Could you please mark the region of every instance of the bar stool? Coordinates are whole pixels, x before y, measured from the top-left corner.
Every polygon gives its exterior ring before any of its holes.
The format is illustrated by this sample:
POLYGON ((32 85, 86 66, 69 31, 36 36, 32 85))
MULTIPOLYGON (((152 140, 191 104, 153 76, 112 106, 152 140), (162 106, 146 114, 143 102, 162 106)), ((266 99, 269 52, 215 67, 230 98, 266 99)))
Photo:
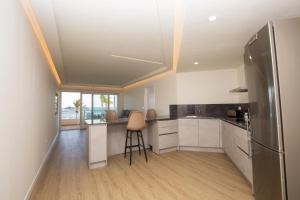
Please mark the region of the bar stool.
POLYGON ((147 162, 148 160, 143 138, 142 131, 145 127, 145 123, 144 114, 143 112, 136 111, 132 111, 129 116, 127 127, 127 132, 126 136, 125 147, 124 158, 126 157, 126 153, 128 148, 130 149, 130 166, 132 162, 132 148, 134 147, 138 147, 139 153, 140 156, 141 154, 140 146, 141 148, 140 139, 141 138, 143 148, 146 161, 147 162), (133 145, 132 142, 132 137, 134 132, 136 132, 138 145, 133 145), (130 145, 128 145, 128 137, 130 140, 130 145))
POLYGON ((105 117, 107 121, 113 121, 118 119, 118 116, 116 112, 114 111, 107 111, 106 116, 105 117))
POLYGON ((146 115, 147 120, 152 120, 156 118, 157 117, 155 109, 148 109, 146 115))

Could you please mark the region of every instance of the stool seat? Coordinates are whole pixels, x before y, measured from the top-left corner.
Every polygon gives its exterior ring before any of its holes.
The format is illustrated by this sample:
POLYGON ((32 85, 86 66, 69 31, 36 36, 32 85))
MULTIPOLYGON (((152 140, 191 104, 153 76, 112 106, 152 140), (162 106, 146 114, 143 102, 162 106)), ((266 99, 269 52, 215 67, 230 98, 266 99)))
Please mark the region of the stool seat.
POLYGON ((139 153, 140 156, 141 154, 140 146, 141 147, 142 145, 143 148, 146 161, 147 162, 148 161, 147 156, 146 149, 144 143, 142 131, 145 127, 145 123, 144 114, 143 112, 136 111, 132 111, 129 116, 128 122, 127 129, 125 144, 124 158, 126 158, 126 154, 128 147, 130 150, 130 166, 132 162, 132 148, 137 147, 138 147, 139 153), (133 145, 132 142, 133 133, 136 133, 138 145, 133 145), (130 140, 130 145, 128 145, 128 137, 130 140), (142 144, 140 144, 140 138, 142 142, 142 144))

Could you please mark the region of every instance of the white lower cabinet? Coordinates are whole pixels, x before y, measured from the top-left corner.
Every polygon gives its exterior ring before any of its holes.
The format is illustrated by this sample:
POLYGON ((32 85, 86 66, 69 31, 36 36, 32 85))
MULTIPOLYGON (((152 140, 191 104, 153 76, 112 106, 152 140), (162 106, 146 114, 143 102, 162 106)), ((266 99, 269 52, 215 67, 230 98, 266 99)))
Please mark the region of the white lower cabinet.
POLYGON ((158 121, 151 124, 151 131, 152 133, 150 145, 152 145, 152 151, 158 154, 177 150, 178 144, 178 125, 177 120, 165 120, 163 121, 158 121))
POLYGON ((252 170, 252 159, 249 155, 249 142, 247 134, 247 131, 243 129, 231 124, 226 122, 222 122, 222 140, 224 151, 233 162, 247 179, 251 184, 253 183, 252 170))
POLYGON ((220 120, 210 119, 200 119, 198 122, 199 137, 199 141, 198 143, 200 147, 208 147, 219 148, 220 146, 220 120))
POLYGON ((178 134, 176 133, 170 133, 172 134, 160 135, 159 138, 159 147, 160 149, 164 149, 172 147, 177 147, 178 145, 178 134))
POLYGON ((188 146, 193 147, 198 146, 199 142, 198 125, 198 119, 180 119, 178 120, 179 136, 179 145, 182 146, 188 146))
POLYGON ((180 119, 178 120, 179 132, 179 145, 182 147, 189 147, 210 148, 220 148, 220 120, 214 119, 180 119))
POLYGON ((106 124, 102 125, 92 125, 88 126, 88 160, 89 168, 92 169, 105 166, 107 163, 107 128, 106 124))

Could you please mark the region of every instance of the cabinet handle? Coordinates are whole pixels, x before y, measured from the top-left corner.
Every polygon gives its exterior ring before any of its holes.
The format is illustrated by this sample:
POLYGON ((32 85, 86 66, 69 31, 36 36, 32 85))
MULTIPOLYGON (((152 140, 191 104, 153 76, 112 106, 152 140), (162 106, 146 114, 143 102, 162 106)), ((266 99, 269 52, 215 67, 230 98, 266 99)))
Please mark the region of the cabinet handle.
POLYGON ((240 146, 237 145, 237 148, 249 157, 249 154, 243 150, 240 146))

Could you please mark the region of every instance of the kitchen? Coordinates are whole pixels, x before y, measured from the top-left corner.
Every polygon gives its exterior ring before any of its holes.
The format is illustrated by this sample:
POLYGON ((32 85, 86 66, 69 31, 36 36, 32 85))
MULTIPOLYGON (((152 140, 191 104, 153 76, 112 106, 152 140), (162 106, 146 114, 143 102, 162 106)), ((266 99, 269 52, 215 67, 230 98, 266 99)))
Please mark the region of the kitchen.
MULTIPOLYGON (((294 27, 299 25, 300 19, 286 20, 271 22, 266 25, 250 39, 245 48, 245 75, 248 79, 246 84, 250 91, 244 85, 227 91, 229 96, 240 97, 247 91, 251 103, 239 104, 183 104, 169 105, 169 116, 149 119, 144 133, 146 144, 154 153, 159 154, 175 151, 192 151, 225 153, 231 160, 250 184, 256 199, 285 199, 288 194, 291 199, 295 198, 297 191, 292 189, 297 178, 287 176, 293 172, 286 169, 287 166, 293 170, 300 164, 294 161, 297 157, 295 150, 290 150, 284 155, 293 159, 284 161, 283 152, 283 139, 282 131, 286 133, 285 140, 291 142, 284 145, 296 147, 294 142, 290 141, 294 136, 297 125, 293 124, 290 130, 281 130, 282 123, 280 119, 290 118, 290 113, 281 113, 280 109, 290 109, 291 99, 300 98, 295 94, 280 96, 281 105, 279 99, 279 90, 278 80, 287 87, 295 87, 297 80, 289 80, 290 73, 285 71, 281 76, 281 70, 295 67, 294 63, 289 63, 290 59, 294 60, 293 56, 284 53, 279 50, 292 48, 294 42, 298 42, 299 27, 296 32, 294 27), (269 59, 263 62, 259 61, 261 55, 260 51, 268 51, 269 59), (291 42, 286 44, 282 41, 288 37, 291 42), (290 182, 290 189, 286 188, 285 181, 290 182), (262 174, 262 170, 270 170, 271 174, 267 173, 262 174), (274 48, 277 52, 277 63, 274 48), (264 155, 260 148, 264 148, 264 155), (253 170, 253 157, 255 166, 253 170), (274 157, 277 152, 279 157, 274 157), (252 183, 254 178, 257 183, 252 183), (253 65, 255 58, 257 61, 253 65), (273 152, 271 148, 276 148, 273 152), (261 156, 265 156, 263 161, 261 156)), ((115 120, 103 123, 108 127, 103 131, 92 131, 93 123, 89 124, 89 134, 93 138, 99 137, 97 141, 104 139, 100 146, 90 141, 90 152, 96 152, 103 155, 100 161, 107 164, 108 156, 120 154, 125 150, 123 145, 115 154, 112 149, 117 145, 106 141, 106 136, 108 137, 107 141, 120 141, 120 137, 113 139, 113 132, 109 132, 109 127, 114 127, 115 122, 120 128, 119 133, 123 136, 122 141, 127 137, 123 134, 126 130, 126 126, 120 126, 120 123, 127 124, 126 120, 115 120), (101 152, 100 147, 105 153, 101 152)), ((126 99, 139 99, 143 101, 133 103, 142 107, 125 107, 126 109, 139 110, 146 108, 156 108, 155 104, 147 105, 148 102, 155 102, 155 93, 157 89, 150 85, 146 85, 131 93, 129 98, 125 96, 124 102, 126 106, 126 99), (151 89, 155 92, 147 92, 151 89)), ((180 76, 176 78, 177 93, 180 84, 188 84, 190 89, 194 83, 190 76, 188 82, 180 83, 180 76)), ((97 160, 93 160, 93 154, 89 154, 90 169, 94 163, 99 164, 97 160)), ((183 101, 185 96, 180 95, 183 101)), ((133 104, 130 100, 127 104, 133 104)), ((95 125, 100 126, 96 121, 95 125)))
POLYGON ((5 8, 1 13, 7 31, 0 53, 5 55, 1 60, 3 68, 0 80, 3 86, 3 98, 4 128, 1 143, 1 158, 7 161, 1 165, 0 199, 16 200, 71 199, 194 199, 217 200, 298 200, 300 180, 299 139, 299 108, 300 20, 300 2, 296 0, 257 0, 246 2, 236 0, 222 1, 169 0, 83 1, 55 0, 21 0, 4 2, 5 8), (68 94, 74 95, 68 99, 68 94))

